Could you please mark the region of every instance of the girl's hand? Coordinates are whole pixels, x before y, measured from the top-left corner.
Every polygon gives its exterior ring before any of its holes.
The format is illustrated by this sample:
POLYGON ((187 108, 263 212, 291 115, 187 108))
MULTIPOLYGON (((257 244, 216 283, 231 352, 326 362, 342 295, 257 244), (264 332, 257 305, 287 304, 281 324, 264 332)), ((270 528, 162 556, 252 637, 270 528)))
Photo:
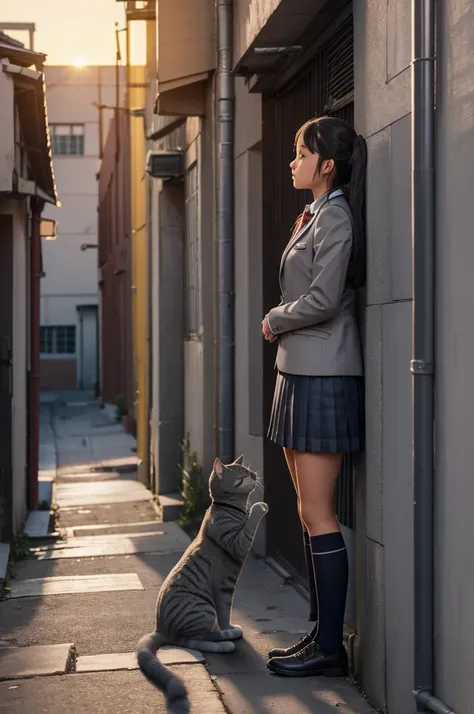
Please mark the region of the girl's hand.
POLYGON ((272 342, 276 340, 278 335, 274 335, 271 330, 269 326, 267 318, 265 317, 262 322, 262 333, 266 341, 272 342))

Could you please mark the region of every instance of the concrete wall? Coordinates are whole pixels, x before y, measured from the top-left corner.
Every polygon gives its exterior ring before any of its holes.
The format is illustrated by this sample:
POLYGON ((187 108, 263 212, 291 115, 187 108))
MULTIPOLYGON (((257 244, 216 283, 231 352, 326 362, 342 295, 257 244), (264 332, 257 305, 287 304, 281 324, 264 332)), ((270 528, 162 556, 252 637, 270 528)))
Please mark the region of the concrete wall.
MULTIPOLYGON (((85 156, 54 156, 54 169, 61 207, 46 206, 43 216, 56 219, 58 226, 58 236, 56 241, 43 241, 43 269, 46 274, 41 283, 41 325, 76 325, 76 354, 81 354, 79 313, 77 306, 98 304, 97 268, 98 262, 97 249, 81 250, 81 243, 97 244, 97 229, 98 183, 96 176, 99 166, 99 128, 97 107, 92 104, 99 99, 99 77, 102 83, 102 103, 111 106, 115 105, 115 67, 91 67, 80 69, 69 67, 52 66, 45 68, 48 106, 48 116, 50 123, 83 123, 85 127, 85 156)), ((103 112, 104 139, 107 134, 112 113, 111 109, 103 112)), ((88 349, 96 352, 97 346, 91 343, 88 349)), ((94 361, 95 357, 90 356, 88 361, 94 361)), ((77 385, 81 379, 78 372, 77 385)))
MULTIPOLYGON (((152 265, 152 395, 151 430, 154 482, 154 491, 159 494, 169 494, 178 492, 181 486, 181 474, 178 466, 182 461, 181 441, 185 435, 184 418, 184 307, 183 271, 184 267, 184 188, 183 184, 165 185, 161 180, 149 179, 149 221, 151 229, 152 265)), ((186 127, 181 126, 167 134, 160 140, 153 143, 152 150, 175 150, 186 145, 186 127)), ((163 128, 169 120, 164 117, 155 117, 153 129, 163 128)))
MULTIPOLYGON (((202 249, 203 241, 212 237, 212 232, 209 236, 204 235, 202 223, 203 211, 202 201, 204 188, 202 167, 203 151, 203 121, 198 118, 189 118, 186 124, 186 141, 185 162, 186 170, 197 161, 198 181, 198 209, 197 226, 188 226, 185 219, 185 233, 190 230, 198 230, 201 255, 196 256, 201 274, 199 297, 201 304, 202 324, 198 326, 198 334, 189 339, 185 333, 184 358, 184 371, 185 379, 184 383, 185 433, 189 438, 191 449, 197 453, 198 461, 203 464, 205 446, 204 439, 204 383, 203 378, 204 364, 204 346, 203 341, 204 331, 209 329, 209 324, 202 312, 202 288, 203 284, 202 275, 203 265, 202 258, 202 249)), ((185 265, 187 261, 186 252, 186 236, 185 239, 185 265)), ((185 176, 185 185, 188 180, 185 176)))
POLYGON ((359 558, 358 589, 358 626, 362 648, 359 669, 365 690, 374 704, 396 714, 413 710, 413 478, 411 466, 411 378, 409 368, 411 350, 410 125, 410 51, 411 33, 409 0, 390 0, 386 2, 354 0, 355 42, 355 95, 356 129, 367 138, 369 156, 368 173, 368 282, 366 291, 365 338, 367 444, 365 469, 360 469, 358 488, 358 552, 359 558))
POLYGON ((472 238, 472 187, 474 179, 473 149, 474 125, 474 6, 467 0, 450 0, 439 4, 439 17, 437 95, 437 212, 436 333, 436 566, 436 650, 437 694, 458 713, 473 712, 472 675, 474 664, 472 603, 474 599, 474 554, 472 546, 472 505, 474 497, 472 424, 474 339, 471 327, 474 304, 471 267, 474 261, 474 246, 472 238))
MULTIPOLYGON (((244 455, 244 463, 259 473, 259 480, 254 496, 255 500, 263 500, 263 364, 261 322, 263 313, 262 300, 262 163, 261 140, 262 135, 261 96, 248 93, 243 79, 237 78, 235 83, 236 109, 235 153, 234 175, 235 183, 235 383, 235 453, 244 455)), ((265 529, 260 527, 254 547, 260 552, 264 552, 265 529)))
POLYGON ((182 186, 163 187, 162 182, 153 181, 152 190, 151 214, 153 229, 152 254, 153 267, 152 300, 152 351, 153 359, 151 432, 155 479, 154 489, 156 493, 167 494, 179 491, 180 477, 178 465, 182 458, 180 444, 184 434, 184 413, 183 384, 184 370, 183 347, 183 246, 184 239, 183 212, 184 195, 182 186))
POLYGON ((187 168, 197 161, 198 173, 198 228, 200 239, 200 254, 197 258, 200 272, 200 295, 202 322, 198 334, 189 340, 185 334, 184 357, 185 364, 184 421, 185 435, 189 435, 191 449, 196 452, 205 474, 210 473, 216 453, 215 414, 215 391, 216 383, 214 334, 215 316, 214 292, 215 280, 215 222, 214 134, 213 83, 209 82, 207 89, 206 115, 203 119, 191 118, 186 121, 186 141, 185 164, 187 168))

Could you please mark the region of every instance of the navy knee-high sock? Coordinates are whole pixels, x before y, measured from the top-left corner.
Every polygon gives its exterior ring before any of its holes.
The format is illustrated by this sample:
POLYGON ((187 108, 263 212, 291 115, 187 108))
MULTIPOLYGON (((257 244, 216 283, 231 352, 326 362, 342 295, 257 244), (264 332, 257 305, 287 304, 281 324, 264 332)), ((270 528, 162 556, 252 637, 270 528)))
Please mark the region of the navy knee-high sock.
POLYGON ((343 636, 344 617, 348 583, 348 558, 344 541, 340 532, 310 537, 319 610, 319 621, 316 640, 322 650, 329 654, 336 652, 342 644, 343 636))
POLYGON ((306 566, 310 597, 310 610, 309 621, 318 621, 318 605, 314 572, 313 560, 310 537, 306 529, 303 528, 304 543, 306 566))

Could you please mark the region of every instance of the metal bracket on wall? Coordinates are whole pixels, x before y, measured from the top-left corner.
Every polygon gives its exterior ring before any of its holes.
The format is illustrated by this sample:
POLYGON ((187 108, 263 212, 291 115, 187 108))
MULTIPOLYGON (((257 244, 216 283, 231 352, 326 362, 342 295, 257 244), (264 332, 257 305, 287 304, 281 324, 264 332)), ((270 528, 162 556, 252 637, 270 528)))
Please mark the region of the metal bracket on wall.
POLYGON ((427 361, 421 360, 411 360, 410 365, 410 370, 412 374, 417 375, 421 374, 422 375, 434 375, 434 362, 427 361))

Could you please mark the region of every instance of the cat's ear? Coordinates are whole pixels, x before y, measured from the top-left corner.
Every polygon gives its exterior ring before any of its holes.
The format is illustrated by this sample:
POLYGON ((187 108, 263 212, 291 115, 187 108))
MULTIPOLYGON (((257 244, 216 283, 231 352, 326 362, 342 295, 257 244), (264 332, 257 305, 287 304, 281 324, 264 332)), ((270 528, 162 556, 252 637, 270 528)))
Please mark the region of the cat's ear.
POLYGON ((244 457, 243 454, 237 458, 234 462, 234 464, 239 465, 243 465, 243 461, 244 457))
POLYGON ((217 457, 215 460, 214 465, 214 471, 220 480, 223 478, 224 472, 225 467, 221 460, 217 457))

